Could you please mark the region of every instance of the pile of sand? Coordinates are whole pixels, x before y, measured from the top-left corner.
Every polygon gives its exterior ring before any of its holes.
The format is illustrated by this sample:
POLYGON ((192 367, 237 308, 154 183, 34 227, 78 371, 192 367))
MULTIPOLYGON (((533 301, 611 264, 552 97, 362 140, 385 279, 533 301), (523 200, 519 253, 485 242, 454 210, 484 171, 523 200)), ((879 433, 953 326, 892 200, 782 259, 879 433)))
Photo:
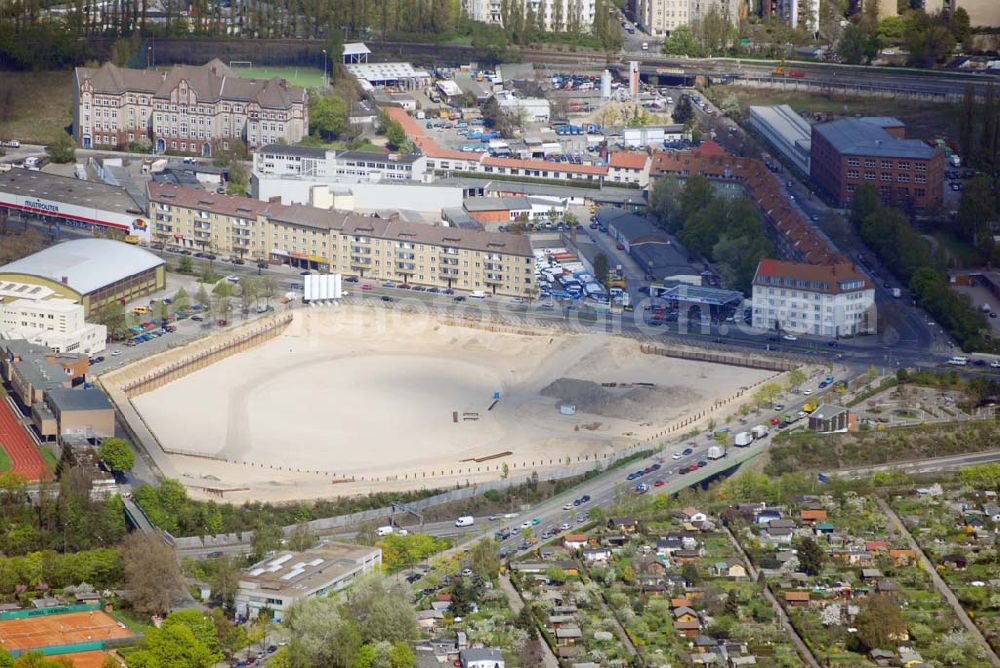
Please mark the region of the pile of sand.
POLYGON ((677 386, 627 384, 623 386, 610 387, 591 381, 572 378, 560 378, 542 389, 540 395, 557 399, 559 404, 566 403, 574 404, 578 412, 631 421, 645 421, 658 419, 661 414, 674 414, 677 408, 699 400, 701 396, 690 389, 677 386))

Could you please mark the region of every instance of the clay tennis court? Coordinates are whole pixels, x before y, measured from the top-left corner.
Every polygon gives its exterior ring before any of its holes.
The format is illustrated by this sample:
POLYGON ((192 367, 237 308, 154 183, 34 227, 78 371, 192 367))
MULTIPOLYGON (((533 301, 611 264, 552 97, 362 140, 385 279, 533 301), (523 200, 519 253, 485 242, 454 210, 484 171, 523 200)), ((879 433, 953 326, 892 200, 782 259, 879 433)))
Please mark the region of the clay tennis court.
POLYGON ((97 610, 86 612, 77 612, 19 619, 0 620, 0 646, 9 651, 17 649, 27 650, 44 647, 91 641, 105 641, 136 636, 131 630, 122 626, 114 619, 103 611, 97 610))
POLYGON ((101 668, 103 662, 108 655, 108 653, 101 651, 89 651, 84 652, 56 655, 48 657, 55 660, 63 660, 67 659, 71 661, 74 668, 101 668))

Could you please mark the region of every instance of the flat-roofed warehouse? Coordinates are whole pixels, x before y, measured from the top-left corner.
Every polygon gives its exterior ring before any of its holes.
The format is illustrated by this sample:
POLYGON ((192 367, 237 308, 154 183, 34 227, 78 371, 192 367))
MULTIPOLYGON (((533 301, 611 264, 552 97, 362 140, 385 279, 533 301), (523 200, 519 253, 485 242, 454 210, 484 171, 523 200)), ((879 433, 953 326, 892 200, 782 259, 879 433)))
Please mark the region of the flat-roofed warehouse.
POLYGON ((15 168, 0 175, 0 217, 6 212, 16 212, 25 217, 88 230, 98 229, 112 232, 111 236, 123 238, 130 234, 139 237, 133 241, 149 242, 149 224, 143 208, 121 187, 25 169, 15 168))
POLYGON ((0 298, 21 296, 21 291, 31 291, 36 288, 47 289, 61 296, 80 302, 88 315, 113 301, 125 303, 165 288, 165 264, 162 259, 140 248, 122 242, 104 239, 78 239, 57 244, 34 254, 0 267, 0 298))

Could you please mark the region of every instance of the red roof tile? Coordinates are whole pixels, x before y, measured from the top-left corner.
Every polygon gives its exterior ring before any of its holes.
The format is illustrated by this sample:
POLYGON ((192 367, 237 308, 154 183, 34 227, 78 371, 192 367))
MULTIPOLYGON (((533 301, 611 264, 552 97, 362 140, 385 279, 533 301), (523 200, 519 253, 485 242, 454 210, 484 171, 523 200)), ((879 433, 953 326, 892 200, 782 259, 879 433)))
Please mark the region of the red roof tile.
POLYGON ((640 170, 645 168, 649 156, 645 152, 627 151, 617 151, 610 154, 609 161, 609 167, 640 170))

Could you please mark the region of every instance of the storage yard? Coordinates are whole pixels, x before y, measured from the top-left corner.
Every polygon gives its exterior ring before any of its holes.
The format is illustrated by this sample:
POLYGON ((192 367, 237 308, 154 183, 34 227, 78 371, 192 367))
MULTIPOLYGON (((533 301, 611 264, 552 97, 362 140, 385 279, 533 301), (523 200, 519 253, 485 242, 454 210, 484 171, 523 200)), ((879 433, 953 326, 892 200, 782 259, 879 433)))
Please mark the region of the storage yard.
POLYGON ((431 487, 455 482, 451 472, 475 466, 469 479, 498 478, 505 462, 513 472, 527 465, 602 458, 663 431, 671 422, 694 414, 768 376, 769 372, 643 354, 637 341, 598 334, 568 334, 545 329, 533 334, 489 331, 482 326, 442 320, 436 316, 354 306, 299 311, 282 335, 133 399, 133 403, 165 448, 203 455, 170 457, 184 479, 208 479, 229 498, 282 499, 354 493, 377 477, 379 489, 431 487))

